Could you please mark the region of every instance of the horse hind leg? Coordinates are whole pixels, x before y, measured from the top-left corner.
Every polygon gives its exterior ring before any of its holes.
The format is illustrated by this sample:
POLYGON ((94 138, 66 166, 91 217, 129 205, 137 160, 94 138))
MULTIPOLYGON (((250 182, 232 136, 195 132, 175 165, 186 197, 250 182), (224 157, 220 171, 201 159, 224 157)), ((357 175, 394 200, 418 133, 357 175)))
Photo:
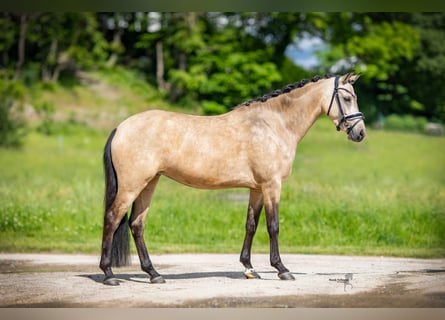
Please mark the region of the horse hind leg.
POLYGON ((130 217, 130 227, 135 243, 140 261, 141 267, 142 270, 149 274, 151 283, 165 283, 165 281, 161 275, 154 268, 150 259, 148 251, 146 247, 143 234, 144 234, 144 227, 152 196, 160 176, 155 176, 142 191, 133 203, 132 213, 130 217))
POLYGON ((242 249, 240 257, 240 261, 245 268, 244 276, 248 279, 258 279, 261 277, 256 272, 253 267, 251 263, 251 249, 254 236, 256 232, 261 211, 263 207, 263 200, 261 192, 258 192, 254 190, 250 190, 250 195, 246 221, 245 227, 246 231, 242 249))
POLYGON ((115 278, 111 268, 113 266, 118 266, 128 265, 129 261, 127 257, 129 253, 128 225, 126 216, 129 207, 131 203, 131 199, 122 199, 118 196, 111 207, 105 212, 104 221, 102 245, 102 252, 101 256, 100 267, 103 271, 105 275, 103 283, 107 285, 111 285, 115 286, 120 284, 116 278, 115 278))
POLYGON ((105 207, 101 255, 100 266, 105 275, 104 284, 111 285, 119 285, 119 282, 114 277, 111 266, 122 266, 129 263, 129 247, 127 213, 129 206, 133 201, 130 194, 123 193, 118 188, 117 174, 113 163, 111 149, 112 142, 117 131, 114 129, 107 140, 104 150, 103 156, 103 160, 105 176, 105 207))

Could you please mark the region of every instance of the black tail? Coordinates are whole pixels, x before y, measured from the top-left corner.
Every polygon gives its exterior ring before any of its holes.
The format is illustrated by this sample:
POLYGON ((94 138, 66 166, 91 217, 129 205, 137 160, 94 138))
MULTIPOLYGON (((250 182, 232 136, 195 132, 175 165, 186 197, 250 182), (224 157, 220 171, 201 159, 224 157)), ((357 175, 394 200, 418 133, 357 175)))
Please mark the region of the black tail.
MULTIPOLYGON (((105 145, 103 158, 105 177, 105 215, 107 214, 115 199, 118 189, 118 184, 116 172, 113 165, 111 150, 111 144, 117 129, 114 129, 111 133, 105 145)), ((128 228, 128 219, 126 214, 120 223, 120 224, 113 237, 112 250, 112 266, 119 267, 129 265, 131 264, 130 257, 129 235, 128 228)))

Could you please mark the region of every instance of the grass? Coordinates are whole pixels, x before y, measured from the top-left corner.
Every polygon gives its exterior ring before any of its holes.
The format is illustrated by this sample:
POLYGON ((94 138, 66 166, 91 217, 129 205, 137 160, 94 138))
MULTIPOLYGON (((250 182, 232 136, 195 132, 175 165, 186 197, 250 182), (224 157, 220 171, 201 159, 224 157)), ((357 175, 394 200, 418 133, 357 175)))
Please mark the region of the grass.
POLYGON ((93 251, 98 245, 90 242, 101 229, 101 220, 98 214, 101 210, 102 184, 100 150, 98 146, 102 143, 103 137, 91 135, 66 136, 62 138, 31 134, 27 141, 23 151, 7 150, 1 150, 1 175, 0 192, 1 198, 0 211, 1 249, 9 251, 45 251, 58 250, 71 252, 76 251, 93 251))
MULTIPOLYGON (((293 172, 283 189, 280 210, 280 248, 283 253, 355 254, 422 257, 445 257, 445 138, 436 138, 420 135, 369 130, 367 139, 359 144, 347 141, 344 133, 336 133, 334 126, 325 119, 319 119, 299 146, 293 172)), ((79 129, 76 133, 56 136, 46 136, 35 133, 30 134, 22 150, 0 149, 0 252, 79 252, 99 254, 103 214, 103 177, 101 160, 106 134, 79 129)), ((146 240, 151 253, 180 252, 239 252, 243 241, 247 190, 229 190, 207 191, 191 189, 162 177, 155 194, 146 229, 146 240)), ((253 248, 253 252, 268 252, 268 238, 263 214, 253 248)))
MULTIPOLYGON (((27 104, 32 105, 36 109, 46 104, 54 108, 55 113, 50 116, 56 122, 66 122, 77 123, 102 130, 112 128, 125 118, 135 113, 149 109, 158 108, 172 110, 179 110, 175 106, 168 103, 157 89, 147 83, 142 74, 120 67, 116 67, 112 69, 101 69, 93 72, 83 73, 82 80, 70 82, 65 84, 61 83, 42 84, 38 83, 27 91, 27 104)), ((38 120, 31 118, 31 122, 38 122, 38 120)))

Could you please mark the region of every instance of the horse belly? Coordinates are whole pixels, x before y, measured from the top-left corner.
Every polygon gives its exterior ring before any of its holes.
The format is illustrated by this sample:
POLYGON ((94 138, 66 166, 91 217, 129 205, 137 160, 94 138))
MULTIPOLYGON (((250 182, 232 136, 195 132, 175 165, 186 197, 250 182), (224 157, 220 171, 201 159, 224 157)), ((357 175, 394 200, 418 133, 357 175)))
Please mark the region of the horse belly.
POLYGON ((238 187, 246 187, 251 188, 255 187, 255 183, 252 172, 246 162, 235 159, 231 163, 224 158, 204 157, 198 157, 187 159, 179 157, 179 159, 170 165, 162 174, 178 182, 192 187, 204 189, 214 189, 238 187))
POLYGON ((179 174, 169 172, 162 174, 182 184, 192 187, 200 189, 213 189, 236 188, 240 187, 249 188, 256 188, 255 184, 251 183, 245 179, 239 177, 235 177, 231 178, 227 177, 221 178, 222 177, 215 178, 207 175, 205 176, 201 176, 187 175, 186 173, 182 172, 179 174))

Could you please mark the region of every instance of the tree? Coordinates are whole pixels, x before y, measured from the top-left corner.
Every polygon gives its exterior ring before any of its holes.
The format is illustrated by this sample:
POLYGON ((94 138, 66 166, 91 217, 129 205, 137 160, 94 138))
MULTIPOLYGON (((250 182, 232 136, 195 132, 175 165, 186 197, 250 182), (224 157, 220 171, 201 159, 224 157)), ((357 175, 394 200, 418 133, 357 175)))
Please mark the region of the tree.
POLYGON ((212 113, 217 109, 221 112, 245 100, 263 93, 281 78, 275 64, 270 62, 273 51, 269 48, 258 38, 250 34, 247 28, 241 27, 242 17, 237 14, 217 14, 209 13, 205 14, 189 13, 163 13, 158 15, 159 27, 156 31, 140 35, 140 40, 137 45, 142 48, 146 48, 148 53, 155 58, 157 66, 156 72, 157 84, 167 90, 170 100, 176 102, 180 101, 184 104, 193 105, 198 101, 212 102, 212 113), (157 48, 155 53, 152 48, 157 48))
POLYGON ((8 27, 1 37, 2 61, 0 65, 2 73, 10 79, 33 82, 40 76, 43 81, 56 81, 63 70, 70 69, 74 70, 80 67, 90 67, 94 65, 106 55, 108 43, 104 39, 98 28, 98 24, 94 13, 22 13, 18 14, 2 13, 0 17, 0 25, 8 27))
POLYGON ((195 92, 194 97, 205 102, 205 106, 212 102, 211 108, 204 108, 206 113, 212 113, 216 110, 224 111, 244 101, 265 93, 281 80, 277 66, 271 61, 273 51, 267 46, 247 28, 243 27, 242 20, 242 15, 215 15, 206 15, 204 32, 202 38, 205 45, 201 45, 190 58, 190 66, 186 73, 176 74, 182 77, 180 83, 191 92, 195 92))
POLYGON ((22 67, 25 61, 25 43, 26 35, 28 24, 28 14, 26 13, 21 13, 20 16, 20 27, 18 45, 18 56, 16 64, 16 68, 14 76, 14 80, 18 80, 20 76, 22 67))
POLYGON ((23 96, 23 89, 21 85, 15 81, 12 81, 0 79, 0 147, 20 147, 24 136, 26 132, 25 129, 25 124, 18 111, 20 109, 22 94, 23 96))
POLYGON ((67 70, 75 71, 81 68, 88 68, 96 65, 98 61, 104 61, 107 54, 108 44, 104 39, 102 34, 98 29, 98 24, 95 15, 91 13, 45 13, 33 24, 33 29, 35 37, 30 38, 30 42, 34 45, 35 52, 35 56, 39 59, 41 71, 41 76, 43 81, 57 81, 62 71, 67 70))
POLYGON ((407 81, 407 85, 414 99, 420 103, 414 106, 417 113, 437 121, 445 122, 445 93, 443 89, 445 85, 445 13, 413 13, 410 17, 410 24, 420 33, 420 47, 412 63, 403 65, 403 72, 406 79, 416 79, 416 81, 407 81))
POLYGON ((146 55, 151 56, 151 59, 155 61, 156 67, 155 71, 157 87, 162 90, 170 90, 170 101, 175 101, 184 93, 181 84, 181 74, 187 70, 189 57, 203 44, 201 37, 202 33, 201 31, 202 25, 199 14, 195 13, 157 13, 153 14, 148 14, 149 18, 148 25, 149 23, 148 32, 140 35, 139 40, 135 46, 146 50, 146 55), (166 70, 171 74, 166 74, 166 70), (164 78, 167 75, 169 79, 164 78))
POLYGON ((14 22, 12 13, 2 12, 0 14, 0 29, 4 31, 0 33, 0 50, 1 54, 0 61, 0 74, 1 78, 8 79, 12 78, 14 73, 12 63, 13 65, 14 58, 12 57, 13 53, 12 49, 16 43, 15 40, 18 36, 18 31, 19 31, 14 22))

